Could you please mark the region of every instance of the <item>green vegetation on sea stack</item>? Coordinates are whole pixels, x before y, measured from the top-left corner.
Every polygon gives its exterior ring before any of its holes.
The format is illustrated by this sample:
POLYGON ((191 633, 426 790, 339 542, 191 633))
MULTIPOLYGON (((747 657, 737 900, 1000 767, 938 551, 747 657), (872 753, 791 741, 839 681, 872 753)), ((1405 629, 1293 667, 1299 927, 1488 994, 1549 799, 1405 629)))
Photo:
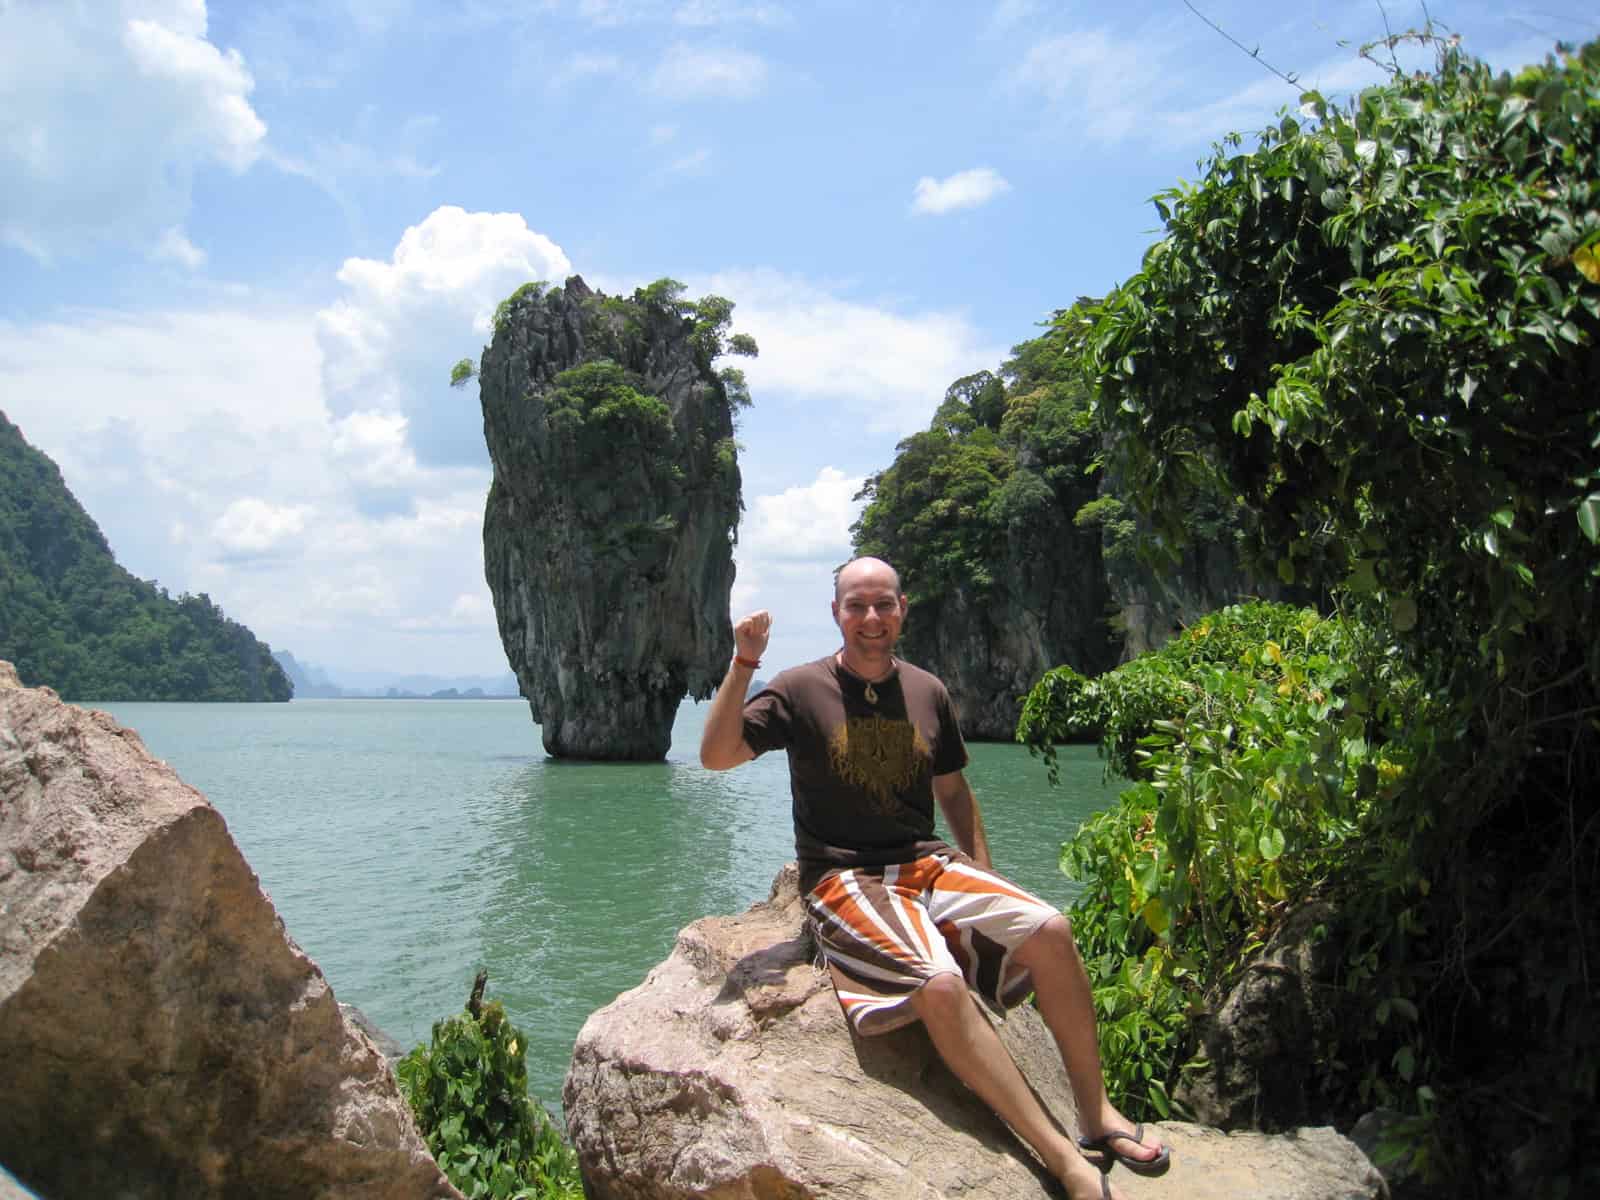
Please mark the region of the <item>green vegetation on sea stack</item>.
POLYGON ((1066 867, 1089 885, 1077 914, 1110 1057, 1130 1097, 1162 1113, 1197 1042, 1189 1011, 1214 1007, 1244 960, 1308 899, 1332 903, 1325 932, 1341 963, 1328 1000, 1340 1017, 1311 1082, 1341 1124, 1377 1106, 1404 1113, 1394 1144, 1419 1195, 1596 1194, 1600 933, 1593 905, 1600 869, 1600 321, 1600 43, 1500 76, 1446 44, 1432 75, 1396 75, 1341 110, 1312 93, 1247 153, 1235 135, 1217 147, 1200 180, 1157 197, 1165 229, 1137 274, 1100 301, 1061 315, 1057 328, 1090 389, 1092 422, 1132 505, 1169 544, 1183 540, 1196 502, 1223 493, 1245 504, 1244 544, 1257 569, 1331 594, 1340 616, 1245 607, 1197 624, 1165 650, 1095 680, 1058 671, 1033 690, 1020 733, 1042 748, 1066 735, 1093 733, 1134 786, 1063 851, 1066 867))
POLYGON ((287 701, 293 687, 270 651, 246 627, 229 620, 206 594, 172 597, 152 583, 139 580, 117 564, 101 531, 66 487, 54 462, 25 442, 20 431, 0 413, 0 658, 13 662, 26 686, 50 686, 68 700, 287 701))

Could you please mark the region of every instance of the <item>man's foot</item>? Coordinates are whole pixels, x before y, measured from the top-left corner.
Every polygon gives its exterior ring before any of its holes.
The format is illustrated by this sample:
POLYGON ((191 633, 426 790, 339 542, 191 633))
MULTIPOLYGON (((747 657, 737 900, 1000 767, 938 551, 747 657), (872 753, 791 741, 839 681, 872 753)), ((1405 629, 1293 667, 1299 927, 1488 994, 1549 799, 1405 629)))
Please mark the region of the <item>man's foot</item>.
POLYGON ((1109 1174, 1098 1169, 1080 1156, 1075 1156, 1075 1163, 1069 1163, 1057 1176, 1070 1200, 1125 1200, 1123 1193, 1111 1185, 1109 1174))
POLYGON ((1078 1140, 1079 1147, 1086 1151, 1099 1153, 1140 1175, 1160 1175, 1170 1167, 1171 1152, 1153 1131, 1147 1131, 1142 1123, 1129 1126, 1117 1114, 1096 1132, 1083 1135, 1078 1140))

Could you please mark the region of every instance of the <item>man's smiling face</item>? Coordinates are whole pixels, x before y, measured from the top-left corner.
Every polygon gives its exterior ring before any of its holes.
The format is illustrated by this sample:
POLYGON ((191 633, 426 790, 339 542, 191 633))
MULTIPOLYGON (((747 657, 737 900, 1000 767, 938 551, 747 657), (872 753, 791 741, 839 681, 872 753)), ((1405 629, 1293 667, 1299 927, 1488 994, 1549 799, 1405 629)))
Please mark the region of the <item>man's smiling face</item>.
POLYGON ((843 635, 846 663, 854 669, 869 665, 880 668, 885 664, 898 637, 906 610, 906 601, 899 591, 898 575, 887 564, 875 559, 862 559, 847 565, 839 576, 832 608, 834 617, 843 635))

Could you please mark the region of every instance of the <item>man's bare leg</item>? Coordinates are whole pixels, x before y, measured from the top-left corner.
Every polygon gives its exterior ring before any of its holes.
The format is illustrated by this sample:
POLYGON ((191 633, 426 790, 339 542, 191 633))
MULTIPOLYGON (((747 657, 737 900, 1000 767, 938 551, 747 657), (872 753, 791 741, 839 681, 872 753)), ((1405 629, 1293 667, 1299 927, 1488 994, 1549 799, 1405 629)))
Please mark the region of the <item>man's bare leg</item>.
MULTIPOLYGON (((1106 1093, 1098 1048, 1091 988, 1067 920, 1058 915, 1047 922, 1014 952, 1014 961, 1031 973, 1035 994, 1035 1002, 1060 1051, 1086 1137, 1097 1138, 1117 1129, 1131 1134, 1137 1126, 1112 1106, 1106 1093)), ((1158 1157, 1162 1146, 1155 1132, 1146 1129, 1141 1150, 1131 1141, 1118 1141, 1118 1151, 1125 1156, 1149 1160, 1158 1157)))
MULTIPOLYGON (((980 1013, 961 976, 946 973, 932 976, 910 1000, 947 1067, 1039 1154, 1047 1169, 1063 1183, 1073 1200, 1098 1200, 1102 1195, 1100 1174, 1049 1118, 987 1019, 980 1013)), ((1121 1194, 1113 1189, 1113 1200, 1121 1194)))

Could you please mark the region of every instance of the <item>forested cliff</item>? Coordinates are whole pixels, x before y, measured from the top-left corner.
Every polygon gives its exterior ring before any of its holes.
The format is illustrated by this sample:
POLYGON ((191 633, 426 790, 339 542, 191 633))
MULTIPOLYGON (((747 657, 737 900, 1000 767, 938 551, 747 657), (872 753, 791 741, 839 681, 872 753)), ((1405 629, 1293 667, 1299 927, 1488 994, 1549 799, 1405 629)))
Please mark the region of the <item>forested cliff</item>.
POLYGON ((268 648, 245 627, 231 620, 204 594, 172 597, 154 584, 136 578, 118 565, 100 529, 68 490, 53 460, 28 444, 20 431, 0 412, 0 659, 12 661, 25 685, 52 687, 67 700, 284 701, 292 696, 292 686, 268 648))
POLYGON ((1085 380, 1064 355, 1071 311, 1061 311, 1051 332, 1016 346, 997 372, 982 371, 953 382, 928 429, 900 442, 894 464, 868 479, 862 494, 869 500, 854 530, 857 553, 880 556, 897 566, 912 604, 901 643, 906 658, 937 673, 948 684, 968 738, 1012 740, 1023 697, 1046 671, 1063 663, 1091 676, 1164 642, 1174 630, 1225 603, 1247 596, 1278 595, 1277 581, 1253 581, 1238 563, 1239 510, 1216 500, 1195 507, 1194 539, 1154 567, 1134 553, 1137 522, 1115 475, 1099 469, 1105 442, 1092 428, 1085 380))

